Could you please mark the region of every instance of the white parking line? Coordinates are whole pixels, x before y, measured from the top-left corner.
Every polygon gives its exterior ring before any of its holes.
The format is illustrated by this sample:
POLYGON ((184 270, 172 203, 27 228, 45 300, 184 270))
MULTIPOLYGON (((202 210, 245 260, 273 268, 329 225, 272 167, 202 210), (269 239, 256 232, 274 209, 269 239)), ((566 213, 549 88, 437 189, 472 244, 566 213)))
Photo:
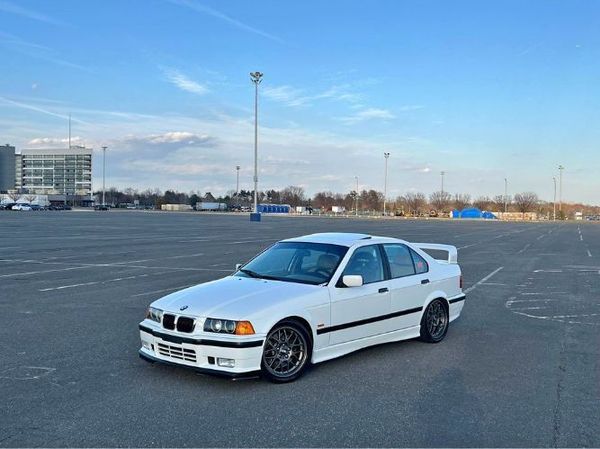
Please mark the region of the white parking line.
POLYGON ((35 271, 15 273, 6 274, 0 275, 0 278, 5 278, 13 276, 25 276, 39 274, 54 272, 58 272, 74 270, 89 268, 90 267, 84 266, 79 266, 77 267, 73 267, 58 269, 47 270, 35 271))
POLYGON ((192 286, 197 284, 188 284, 186 285, 165 289, 150 291, 129 296, 132 297, 138 297, 143 296, 170 291, 184 289, 192 286))
POLYGON ((583 237, 580 233, 580 237, 579 235, 580 238, 580 241, 583 241, 583 237))
POLYGON ((484 283, 504 268, 504 267, 501 266, 470 287, 464 290, 465 294, 470 292, 472 291, 478 286, 484 283))
POLYGON ((592 255, 589 249, 586 250, 587 252, 588 257, 592 257, 592 255))
POLYGON ((84 286, 86 286, 116 282, 144 277, 148 277, 148 274, 143 274, 141 275, 137 275, 125 277, 111 279, 100 281, 94 281, 83 283, 74 284, 66 285, 55 287, 40 289, 38 289, 39 292, 43 292, 73 288, 84 286))
POLYGON ((539 236, 538 235, 537 240, 543 239, 542 238, 546 235, 543 234, 539 236))
MULTIPOLYGON (((179 271, 213 271, 230 272, 233 270, 225 269, 199 268, 195 267, 174 267, 154 266, 140 265, 132 264, 137 261, 130 261, 110 263, 98 263, 94 264, 77 262, 67 263, 69 262, 52 262, 35 260, 13 259, 0 259, 0 262, 25 263, 29 263, 45 265, 78 265, 77 267, 73 267, 57 270, 49 270, 52 271, 65 271, 71 269, 79 269, 93 267, 106 267, 133 268, 156 269, 161 269, 179 271)), ((5 277, 20 274, 18 273, 1 275, 5 277)), ((40 272, 31 272, 31 274, 36 274, 40 272)), ((166 259, 168 257, 160 258, 159 260, 166 259)))
POLYGON ((517 252, 517 254, 522 254, 524 252, 529 248, 531 244, 530 245, 529 243, 525 245, 522 249, 517 252))
POLYGON ((228 245, 243 244, 248 243, 263 242, 267 242, 276 241, 272 239, 261 239, 259 240, 253 240, 237 241, 225 243, 228 245))

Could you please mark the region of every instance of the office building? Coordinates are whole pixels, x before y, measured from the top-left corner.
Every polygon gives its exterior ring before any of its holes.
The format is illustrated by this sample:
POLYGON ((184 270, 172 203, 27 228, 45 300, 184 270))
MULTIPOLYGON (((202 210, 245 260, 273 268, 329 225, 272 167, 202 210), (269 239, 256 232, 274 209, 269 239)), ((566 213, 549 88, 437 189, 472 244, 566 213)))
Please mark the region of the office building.
POLYGON ((16 156, 16 186, 17 190, 30 193, 51 195, 84 196, 90 196, 92 188, 92 149, 83 147, 74 146, 69 149, 23 149, 16 156))
POLYGON ((6 192, 15 189, 15 147, 8 144, 0 147, 0 192, 6 192))

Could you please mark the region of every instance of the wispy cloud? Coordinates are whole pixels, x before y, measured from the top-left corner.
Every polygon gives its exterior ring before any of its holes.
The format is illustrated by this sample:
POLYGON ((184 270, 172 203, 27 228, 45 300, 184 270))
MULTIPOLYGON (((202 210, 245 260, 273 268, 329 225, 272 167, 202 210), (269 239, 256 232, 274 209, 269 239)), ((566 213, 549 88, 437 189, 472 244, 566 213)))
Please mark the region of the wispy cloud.
POLYGON ((170 131, 160 134, 154 134, 138 137, 139 136, 134 136, 124 139, 124 143, 135 146, 138 145, 165 145, 172 144, 178 147, 189 146, 215 145, 216 141, 214 137, 207 135, 199 135, 191 132, 183 131, 170 131))
POLYGON ((340 118, 339 120, 347 124, 353 124, 364 121, 371 120, 390 120, 395 118, 395 115, 387 109, 373 108, 368 108, 361 110, 350 116, 340 118))
POLYGON ((284 41, 278 37, 237 20, 221 12, 193 0, 166 0, 171 3, 188 8, 200 13, 206 14, 219 19, 235 27, 248 32, 259 35, 265 38, 282 43, 284 41))
MULTIPOLYGON (((18 107, 19 108, 29 110, 36 112, 63 119, 68 121, 69 117, 68 114, 59 113, 41 107, 36 105, 15 101, 5 97, 0 97, 0 102, 4 102, 6 104, 18 107)), ((84 124, 88 124, 88 123, 78 119, 72 118, 73 122, 84 124)))
POLYGON ((267 87, 263 88, 262 93, 265 97, 271 100, 283 103, 289 106, 304 106, 312 104, 315 100, 329 99, 329 100, 354 103, 360 99, 360 95, 351 91, 350 85, 345 85, 333 86, 328 89, 318 93, 312 94, 300 89, 287 85, 272 87, 267 87))
POLYGON ((4 0, 0 0, 0 11, 10 13, 33 20, 42 22, 58 26, 62 26, 66 24, 61 21, 39 12, 28 9, 14 3, 4 0))
POLYGON ((0 43, 23 47, 32 48, 43 50, 50 50, 50 48, 46 46, 24 40, 17 36, 1 31, 0 32, 0 43))
MULTIPOLYGON (((46 147, 44 148, 53 147, 63 147, 69 143, 69 138, 43 137, 39 138, 35 138, 28 141, 26 145, 33 147, 46 147)), ((73 145, 84 145, 85 143, 84 139, 79 136, 72 136, 70 142, 73 145)))
POLYGON ((303 93, 303 91, 288 85, 281 85, 283 86, 271 87, 266 87, 262 89, 262 95, 268 99, 286 104, 290 106, 298 106, 307 104, 311 98, 303 93))
POLYGON ((401 112, 407 112, 424 109, 426 107, 423 105, 405 105, 400 107, 396 109, 401 112))
POLYGON ((4 32, 0 32, 0 44, 12 49, 22 54, 59 65, 84 71, 89 71, 91 70, 87 67, 68 61, 56 56, 56 51, 49 47, 22 39, 20 37, 4 32))
POLYGON ((185 91, 199 95, 205 94, 209 91, 207 87, 193 80, 178 70, 170 68, 165 68, 163 71, 168 81, 180 89, 185 91))

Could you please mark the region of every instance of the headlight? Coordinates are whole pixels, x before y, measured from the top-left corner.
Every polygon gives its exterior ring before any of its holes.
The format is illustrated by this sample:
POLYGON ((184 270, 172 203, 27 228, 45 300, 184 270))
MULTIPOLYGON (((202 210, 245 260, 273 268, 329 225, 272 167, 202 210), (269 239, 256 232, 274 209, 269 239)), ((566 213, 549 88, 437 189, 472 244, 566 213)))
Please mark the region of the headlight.
POLYGON ((162 319, 163 311, 159 309, 151 307, 149 307, 146 313, 146 318, 159 323, 163 320, 162 319))
POLYGON ((207 332, 221 333, 241 335, 250 335, 255 333, 251 323, 247 321, 238 321, 210 318, 206 318, 204 325, 204 331, 207 332))

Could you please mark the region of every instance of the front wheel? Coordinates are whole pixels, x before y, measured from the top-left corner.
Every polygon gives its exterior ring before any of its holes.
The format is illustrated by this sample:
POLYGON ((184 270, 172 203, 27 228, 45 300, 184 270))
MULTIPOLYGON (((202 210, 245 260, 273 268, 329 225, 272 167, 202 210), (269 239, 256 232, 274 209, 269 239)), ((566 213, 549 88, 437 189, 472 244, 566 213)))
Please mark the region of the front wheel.
POLYGON ((422 340, 431 343, 437 343, 444 339, 447 332, 449 320, 447 307, 442 299, 436 299, 429 304, 425 310, 421 322, 421 327, 420 334, 422 340))
POLYGON ((261 366, 263 373, 269 380, 280 383, 293 381, 302 375, 310 359, 310 349, 309 338, 306 331, 300 326, 292 321, 284 321, 277 324, 268 334, 265 343, 262 358, 261 366))

